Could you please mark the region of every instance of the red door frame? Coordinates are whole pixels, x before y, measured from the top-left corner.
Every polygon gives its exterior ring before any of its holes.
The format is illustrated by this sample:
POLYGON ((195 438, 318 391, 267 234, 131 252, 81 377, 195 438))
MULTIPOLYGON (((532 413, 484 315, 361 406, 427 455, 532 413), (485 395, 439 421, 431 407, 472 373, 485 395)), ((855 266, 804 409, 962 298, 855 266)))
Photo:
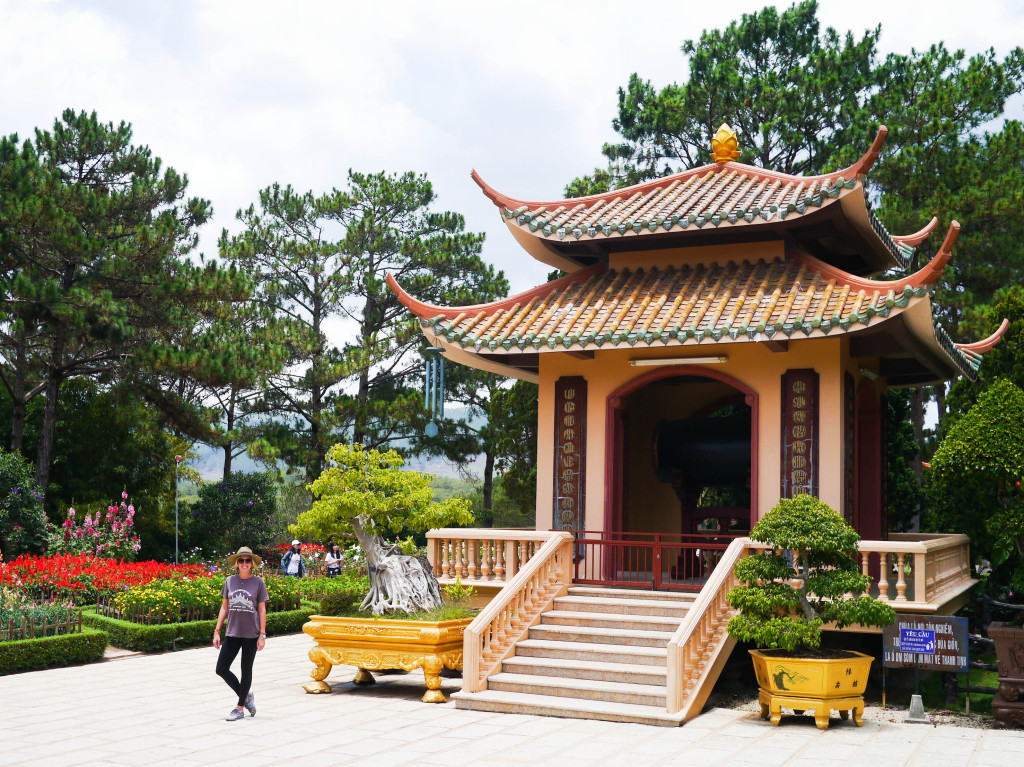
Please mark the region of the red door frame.
POLYGON ((883 487, 885 451, 882 398, 872 381, 866 379, 860 382, 856 396, 855 433, 855 458, 856 494, 854 527, 864 540, 884 540, 886 531, 883 487))
POLYGON ((649 384, 665 378, 687 376, 701 377, 720 381, 743 393, 745 402, 751 409, 751 526, 757 522, 758 494, 758 458, 759 398, 756 391, 741 381, 717 370, 691 365, 658 368, 633 378, 621 385, 608 395, 606 402, 604 530, 614 532, 623 532, 624 516, 624 489, 625 475, 623 463, 624 445, 623 405, 626 397, 649 384))

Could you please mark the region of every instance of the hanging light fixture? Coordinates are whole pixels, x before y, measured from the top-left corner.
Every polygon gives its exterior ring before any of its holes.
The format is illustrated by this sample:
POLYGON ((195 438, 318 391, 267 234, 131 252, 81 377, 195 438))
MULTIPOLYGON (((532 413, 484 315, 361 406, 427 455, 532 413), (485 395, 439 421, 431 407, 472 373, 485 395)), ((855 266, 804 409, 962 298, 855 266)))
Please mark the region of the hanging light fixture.
POLYGON ((432 418, 425 428, 426 437, 435 437, 438 432, 438 425, 434 419, 444 419, 444 358, 441 353, 445 350, 441 347, 428 347, 425 351, 425 404, 432 418))

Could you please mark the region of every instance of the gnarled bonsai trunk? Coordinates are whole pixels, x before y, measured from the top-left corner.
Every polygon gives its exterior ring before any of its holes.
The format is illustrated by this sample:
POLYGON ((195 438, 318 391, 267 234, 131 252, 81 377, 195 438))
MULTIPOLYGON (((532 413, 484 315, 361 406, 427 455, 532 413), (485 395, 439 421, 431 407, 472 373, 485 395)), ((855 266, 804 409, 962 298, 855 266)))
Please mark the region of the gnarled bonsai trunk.
POLYGON ((370 609, 376 616, 388 611, 402 610, 408 614, 417 610, 428 610, 442 605, 439 585, 432 568, 424 558, 398 553, 395 546, 387 547, 380 538, 367 532, 364 528, 368 521, 363 515, 352 519, 351 524, 366 558, 369 573, 370 587, 368 593, 360 606, 360 610, 370 609))

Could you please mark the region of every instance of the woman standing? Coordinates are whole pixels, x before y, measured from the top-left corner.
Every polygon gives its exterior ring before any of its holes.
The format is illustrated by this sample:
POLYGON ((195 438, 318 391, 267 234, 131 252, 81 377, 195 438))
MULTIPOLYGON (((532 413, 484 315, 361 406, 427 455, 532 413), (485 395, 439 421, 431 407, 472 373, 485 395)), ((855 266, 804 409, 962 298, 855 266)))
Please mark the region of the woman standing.
POLYGON ((341 574, 342 555, 339 544, 331 542, 328 547, 328 552, 325 557, 326 573, 327 577, 335 577, 341 574))
POLYGON ((256 652, 264 648, 266 635, 266 605, 268 594, 264 580, 252 573, 262 560, 247 547, 242 547, 227 559, 229 568, 238 570, 238 575, 229 575, 222 590, 222 601, 213 638, 213 647, 220 650, 215 673, 223 678, 237 695, 238 701, 227 717, 228 722, 244 718, 244 709, 255 717, 254 695, 250 690, 252 679, 252 668, 256 652), (230 666, 241 650, 241 677, 240 681, 231 671, 230 666), (226 617, 227 623, 226 635, 222 643, 220 633, 226 617))

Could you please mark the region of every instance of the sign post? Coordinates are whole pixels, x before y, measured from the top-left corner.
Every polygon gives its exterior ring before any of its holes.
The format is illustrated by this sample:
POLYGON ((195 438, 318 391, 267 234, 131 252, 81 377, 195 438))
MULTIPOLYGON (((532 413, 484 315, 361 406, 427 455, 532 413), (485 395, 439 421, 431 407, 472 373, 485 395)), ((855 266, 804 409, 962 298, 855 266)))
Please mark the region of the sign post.
POLYGON ((907 722, 926 723, 930 721, 925 714, 919 688, 920 669, 956 672, 969 671, 968 618, 928 616, 897 615, 896 621, 883 629, 883 675, 885 668, 900 668, 915 667, 915 692, 913 696, 907 722))

